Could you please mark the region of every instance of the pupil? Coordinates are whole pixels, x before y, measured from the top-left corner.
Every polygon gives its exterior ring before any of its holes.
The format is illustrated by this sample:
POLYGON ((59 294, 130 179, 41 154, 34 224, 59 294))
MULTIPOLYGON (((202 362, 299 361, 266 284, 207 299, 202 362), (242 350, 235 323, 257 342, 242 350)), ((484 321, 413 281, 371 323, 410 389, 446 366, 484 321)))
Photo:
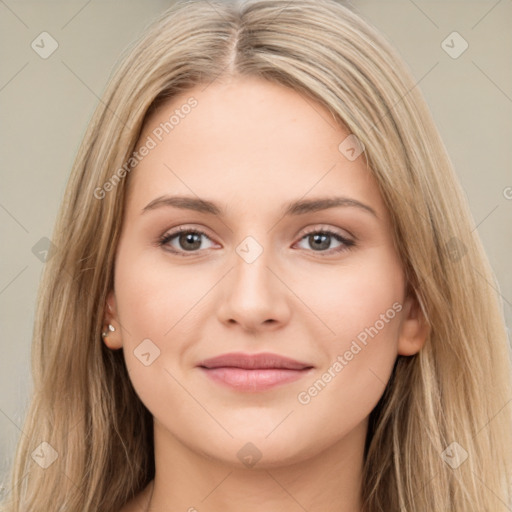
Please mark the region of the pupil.
POLYGON ((195 246, 192 248, 199 248, 200 244, 200 240, 199 237, 202 236, 196 233, 189 233, 182 236, 186 239, 185 240, 186 244, 185 245, 189 243, 195 246), (196 238, 195 242, 194 238, 196 238))
POLYGON ((316 234, 312 236, 318 248, 318 243, 316 242, 319 242, 323 249, 324 248, 328 248, 328 244, 329 245, 325 240, 328 239, 328 235, 322 234, 316 234), (322 243, 322 238, 324 239, 323 244, 322 243))

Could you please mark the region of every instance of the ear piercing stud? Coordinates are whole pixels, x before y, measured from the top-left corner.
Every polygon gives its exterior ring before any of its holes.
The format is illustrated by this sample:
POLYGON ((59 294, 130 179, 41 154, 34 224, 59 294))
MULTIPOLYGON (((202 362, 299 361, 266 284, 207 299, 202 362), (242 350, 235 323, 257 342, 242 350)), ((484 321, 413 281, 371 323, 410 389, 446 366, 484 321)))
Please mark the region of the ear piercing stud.
POLYGON ((102 337, 107 337, 109 333, 108 331, 110 331, 113 332, 115 331, 115 327, 111 324, 108 324, 108 329, 109 330, 102 332, 102 337))

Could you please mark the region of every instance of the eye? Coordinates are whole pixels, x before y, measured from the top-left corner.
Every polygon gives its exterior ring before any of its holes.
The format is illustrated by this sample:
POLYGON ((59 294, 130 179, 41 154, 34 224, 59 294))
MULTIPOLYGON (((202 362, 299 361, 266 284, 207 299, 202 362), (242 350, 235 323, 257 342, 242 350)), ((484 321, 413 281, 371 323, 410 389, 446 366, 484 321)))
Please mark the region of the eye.
MULTIPOLYGON (((200 238, 204 237, 211 241, 208 235, 203 230, 188 228, 182 226, 172 231, 164 234, 158 239, 158 245, 164 247, 169 251, 180 256, 187 256, 197 252, 201 249, 205 249, 200 238)), ((348 250, 355 245, 355 242, 328 228, 322 229, 317 229, 306 233, 300 240, 300 242, 305 241, 313 248, 313 252, 330 254, 337 253, 348 250), (330 249, 331 244, 333 239, 340 244, 337 247, 330 249)))
POLYGON ((183 227, 181 227, 171 232, 165 233, 158 241, 158 246, 165 246, 166 249, 181 256, 187 256, 186 252, 193 253, 202 248, 203 250, 201 237, 205 237, 209 239, 208 235, 204 232, 200 230, 183 227), (179 247, 177 248, 170 243, 175 239, 179 247))
POLYGON ((337 232, 327 228, 319 230, 319 229, 310 231, 301 238, 301 242, 305 240, 314 250, 314 252, 326 253, 328 254, 337 253, 348 250, 355 245, 355 242, 343 236, 337 232), (327 251, 323 249, 329 249, 333 238, 341 245, 333 249, 327 251))

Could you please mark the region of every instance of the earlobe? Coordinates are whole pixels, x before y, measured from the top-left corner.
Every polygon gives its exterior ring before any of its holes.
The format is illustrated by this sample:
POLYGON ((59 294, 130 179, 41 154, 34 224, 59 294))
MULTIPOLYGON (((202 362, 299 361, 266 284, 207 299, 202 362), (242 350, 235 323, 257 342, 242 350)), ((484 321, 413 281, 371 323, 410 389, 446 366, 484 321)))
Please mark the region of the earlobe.
POLYGON ((403 316, 398 339, 398 354, 406 356, 414 355, 421 350, 425 343, 429 333, 429 327, 425 317, 416 297, 414 294, 410 294, 406 299, 403 311, 403 316))
POLYGON ((122 339, 120 329, 120 325, 117 316, 117 310, 114 292, 112 290, 108 295, 106 301, 104 315, 104 323, 101 335, 103 341, 108 348, 115 350, 122 348, 122 339))

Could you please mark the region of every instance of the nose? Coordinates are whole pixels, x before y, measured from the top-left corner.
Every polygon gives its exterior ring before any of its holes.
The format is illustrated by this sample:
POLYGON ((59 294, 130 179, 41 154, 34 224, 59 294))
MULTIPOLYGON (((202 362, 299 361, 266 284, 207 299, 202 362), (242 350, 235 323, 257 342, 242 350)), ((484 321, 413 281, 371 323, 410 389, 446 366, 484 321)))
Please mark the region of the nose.
POLYGON ((289 302, 291 293, 284 283, 284 276, 280 276, 278 268, 271 263, 269 254, 264 250, 255 261, 248 262, 235 253, 233 259, 234 266, 224 279, 218 312, 219 320, 229 326, 235 324, 248 331, 273 330, 280 328, 289 321, 291 310, 289 302))

